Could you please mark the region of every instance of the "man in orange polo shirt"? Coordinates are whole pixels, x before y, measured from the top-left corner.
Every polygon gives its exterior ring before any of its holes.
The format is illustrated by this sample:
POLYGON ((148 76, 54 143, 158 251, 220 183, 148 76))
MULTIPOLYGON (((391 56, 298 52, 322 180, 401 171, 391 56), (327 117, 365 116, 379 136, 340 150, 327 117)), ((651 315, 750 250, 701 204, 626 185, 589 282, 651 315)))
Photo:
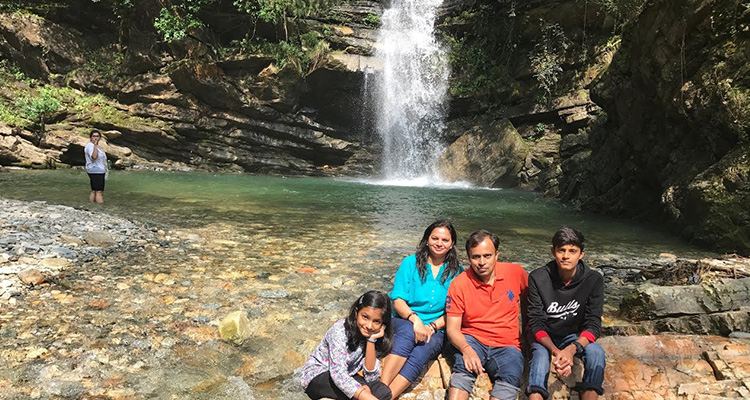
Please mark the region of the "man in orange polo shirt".
POLYGON ((528 275, 519 264, 497 262, 499 240, 496 235, 485 230, 480 230, 471 234, 465 244, 471 267, 454 279, 449 288, 446 303, 446 332, 451 342, 457 349, 449 393, 449 400, 467 400, 478 375, 486 371, 494 383, 490 399, 511 400, 516 398, 520 387, 524 361, 520 348, 520 334, 519 317, 521 309, 525 309, 528 275))

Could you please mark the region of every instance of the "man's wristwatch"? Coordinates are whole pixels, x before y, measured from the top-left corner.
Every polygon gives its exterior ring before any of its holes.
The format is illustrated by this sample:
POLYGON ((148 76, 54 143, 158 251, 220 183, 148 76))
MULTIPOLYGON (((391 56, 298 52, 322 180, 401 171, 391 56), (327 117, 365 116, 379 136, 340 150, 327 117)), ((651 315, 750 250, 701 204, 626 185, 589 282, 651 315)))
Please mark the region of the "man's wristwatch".
POLYGON ((576 351, 575 356, 579 357, 580 359, 584 354, 584 347, 580 342, 576 341, 573 342, 573 343, 576 348, 576 351))

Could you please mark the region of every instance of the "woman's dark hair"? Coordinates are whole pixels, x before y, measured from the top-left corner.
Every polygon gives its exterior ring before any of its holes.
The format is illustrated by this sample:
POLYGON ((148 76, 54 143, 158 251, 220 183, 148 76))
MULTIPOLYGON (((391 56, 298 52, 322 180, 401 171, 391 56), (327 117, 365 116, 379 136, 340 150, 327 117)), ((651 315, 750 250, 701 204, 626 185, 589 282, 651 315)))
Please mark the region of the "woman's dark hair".
POLYGON ((89 136, 90 138, 95 134, 99 134, 101 138, 101 134, 100 131, 99 131, 95 129, 91 131, 89 136))
POLYGON ((451 222, 445 219, 441 219, 434 222, 425 229, 423 236, 416 250, 416 265, 421 281, 426 282, 427 259, 429 255, 429 248, 428 241, 434 229, 443 227, 449 230, 453 244, 445 256, 446 267, 441 276, 441 283, 445 283, 446 280, 460 273, 458 257, 455 248, 457 237, 456 231, 451 222))
POLYGON ((557 231, 554 235, 552 239, 552 244, 554 249, 561 247, 565 245, 571 245, 579 247, 582 252, 584 249, 584 238, 583 234, 579 231, 573 228, 567 227, 563 227, 557 231))
POLYGON ((350 308, 349 313, 345 321, 345 327, 347 338, 347 346, 350 351, 354 351, 360 347, 364 347, 366 343, 366 339, 361 333, 357 325, 357 315, 360 310, 365 307, 370 307, 382 310, 382 322, 385 327, 385 332, 383 337, 376 341, 376 346, 377 356, 382 357, 390 353, 392 347, 393 337, 393 328, 391 322, 392 314, 391 305, 391 301, 388 295, 380 291, 370 290, 362 295, 354 302, 350 308))

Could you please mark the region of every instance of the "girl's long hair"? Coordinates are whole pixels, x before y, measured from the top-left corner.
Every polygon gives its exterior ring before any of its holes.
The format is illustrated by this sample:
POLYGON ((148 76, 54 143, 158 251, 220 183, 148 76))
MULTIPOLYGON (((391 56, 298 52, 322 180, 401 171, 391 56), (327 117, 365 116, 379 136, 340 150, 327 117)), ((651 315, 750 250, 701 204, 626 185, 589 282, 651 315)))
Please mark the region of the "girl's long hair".
POLYGON ((449 230, 453 244, 446 255, 445 260, 446 266, 440 278, 443 284, 446 280, 457 275, 460 271, 458 258, 455 245, 457 238, 456 230, 450 221, 442 219, 434 222, 427 227, 420 242, 417 247, 416 254, 416 264, 419 275, 422 282, 426 281, 427 260, 429 253, 429 248, 428 241, 431 234, 435 228, 444 227, 449 230))
POLYGON ((385 327, 385 333, 383 337, 378 340, 375 345, 378 357, 382 357, 390 353, 393 341, 393 328, 391 322, 391 301, 388 295, 380 291, 370 290, 362 295, 354 302, 350 308, 349 313, 345 321, 345 329, 347 337, 347 346, 349 351, 354 351, 361 346, 363 349, 366 343, 366 339, 361 333, 357 325, 357 315, 360 309, 366 307, 370 307, 382 310, 382 322, 385 327))

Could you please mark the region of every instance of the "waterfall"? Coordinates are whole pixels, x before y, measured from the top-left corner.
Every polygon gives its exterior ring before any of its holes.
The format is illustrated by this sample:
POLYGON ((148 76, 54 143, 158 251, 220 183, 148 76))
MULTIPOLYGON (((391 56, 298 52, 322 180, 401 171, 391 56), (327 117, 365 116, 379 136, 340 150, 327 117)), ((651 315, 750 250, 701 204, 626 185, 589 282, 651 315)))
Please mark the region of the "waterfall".
POLYGON ((447 105, 445 100, 448 87, 449 68, 447 60, 447 53, 434 36, 434 28, 437 9, 443 0, 393 0, 391 8, 386 9, 381 19, 382 24, 377 38, 376 55, 383 63, 381 74, 377 75, 376 129, 382 140, 382 177, 387 180, 414 180, 420 178, 432 181, 438 180, 435 162, 443 148, 442 139, 447 105))

